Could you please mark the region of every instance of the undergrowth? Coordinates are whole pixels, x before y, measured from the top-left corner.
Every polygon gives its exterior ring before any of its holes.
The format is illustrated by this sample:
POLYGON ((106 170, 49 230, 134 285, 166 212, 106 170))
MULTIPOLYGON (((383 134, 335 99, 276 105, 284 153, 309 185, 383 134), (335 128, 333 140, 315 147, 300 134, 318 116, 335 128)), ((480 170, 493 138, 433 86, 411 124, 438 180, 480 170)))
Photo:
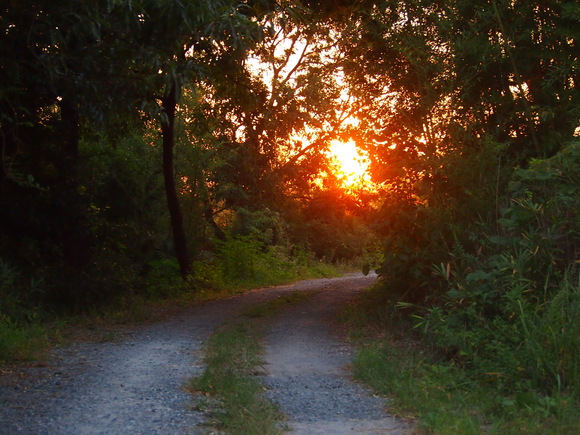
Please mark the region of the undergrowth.
MULTIPOLYGON (((377 392, 389 398, 389 409, 397 415, 415 420, 419 429, 430 433, 445 434, 472 434, 485 433, 508 434, 567 434, 577 432, 580 419, 580 401, 573 388, 534 389, 530 387, 530 379, 523 376, 518 380, 510 379, 510 385, 499 370, 484 370, 480 367, 461 364, 443 352, 432 337, 414 329, 412 319, 386 307, 396 305, 376 288, 366 292, 349 309, 345 316, 352 330, 351 336, 358 344, 359 349, 354 362, 355 376, 377 392)), ((518 358, 518 352, 526 353, 531 343, 524 342, 511 351, 511 358, 518 358)), ((528 363, 539 364, 543 361, 539 359, 528 363)), ((539 323, 534 326, 539 329, 543 325, 539 323)))
MULTIPOLYGON (((43 284, 34 280, 26 281, 22 273, 9 263, 0 259, 0 362, 35 360, 42 357, 53 342, 54 336, 61 334, 62 329, 69 330, 74 329, 73 335, 77 335, 80 329, 88 329, 85 335, 90 338, 96 335, 93 330, 105 330, 112 325, 149 321, 156 319, 171 311, 171 306, 185 306, 207 300, 221 298, 253 288, 290 283, 299 279, 338 276, 354 267, 347 264, 330 264, 319 261, 310 253, 295 248, 290 256, 288 249, 274 246, 266 247, 258 240, 248 237, 236 237, 219 244, 219 249, 214 253, 205 253, 194 262, 191 276, 185 281, 181 278, 176 260, 172 258, 156 258, 148 263, 145 275, 135 282, 127 282, 127 288, 125 292, 96 304, 87 304, 80 313, 68 314, 60 312, 50 312, 49 306, 41 310, 32 302, 43 293, 43 284), (60 325, 55 331, 54 324, 60 325)), ((96 336, 95 340, 102 340, 101 336, 110 336, 110 332, 96 336)))
POLYGON ((0 363, 15 361, 27 361, 39 359, 43 356, 49 341, 49 332, 44 326, 37 324, 22 325, 13 321, 6 317, 0 317, 0 363))
POLYGON ((347 264, 334 264, 326 263, 316 259, 312 253, 296 249, 290 250, 286 247, 276 246, 266 246, 260 240, 249 237, 235 237, 219 243, 217 253, 205 255, 193 263, 193 272, 188 284, 200 296, 205 295, 211 298, 211 293, 220 293, 225 289, 229 293, 247 289, 288 283, 301 279, 337 276, 354 267, 347 264))
MULTIPOLYGON (((578 254, 580 198, 577 193, 580 174, 580 142, 575 140, 549 159, 532 159, 527 167, 513 171, 508 190, 502 200, 504 208, 497 204, 497 220, 476 222, 462 240, 458 239, 444 246, 445 255, 438 251, 440 262, 433 264, 423 261, 418 279, 412 279, 414 260, 410 261, 403 251, 391 252, 400 262, 382 269, 383 280, 351 314, 363 324, 370 322, 382 326, 381 333, 385 338, 362 348, 356 363, 358 376, 379 390, 393 396, 400 409, 418 417, 421 426, 436 433, 577 433, 580 419, 580 275, 578 254), (392 343, 395 332, 406 339, 392 343), (405 297, 414 292, 415 298, 405 297)), ((417 255, 432 254, 428 247, 412 251, 417 255)))

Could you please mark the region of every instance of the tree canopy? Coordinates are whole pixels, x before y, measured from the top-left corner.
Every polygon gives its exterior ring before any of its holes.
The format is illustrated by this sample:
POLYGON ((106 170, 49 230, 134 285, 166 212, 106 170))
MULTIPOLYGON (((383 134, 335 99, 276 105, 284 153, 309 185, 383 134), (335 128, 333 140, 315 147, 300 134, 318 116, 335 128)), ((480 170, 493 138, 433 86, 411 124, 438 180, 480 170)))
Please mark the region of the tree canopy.
POLYGON ((200 294, 218 286, 255 285, 261 275, 296 279, 288 267, 346 262, 379 273, 373 305, 383 323, 386 313, 408 314, 443 359, 474 372, 472 384, 486 382, 505 395, 533 391, 547 413, 553 397, 580 397, 580 294, 578 273, 580 133, 579 38, 580 4, 575 0, 281 0, 96 0, 92 1, 8 0, 0 6, 0 329, 31 323, 53 312, 84 312, 102 304, 131 304, 144 298, 169 296, 184 289, 200 294), (368 162, 367 184, 345 183, 346 176, 332 153, 334 143, 355 144, 368 162))
POLYGON ((470 253, 482 252, 481 233, 498 233, 513 195, 514 176, 540 162, 573 155, 578 135, 578 7, 575 1, 555 0, 544 2, 485 0, 435 2, 422 0, 341 2, 315 1, 197 1, 119 0, 56 3, 43 0, 7 3, 0 11, 0 132, 1 136, 0 195, 0 256, 2 262, 44 281, 42 295, 24 297, 77 307, 138 285, 158 255, 176 256, 183 278, 196 274, 191 265, 230 237, 256 237, 267 246, 299 247, 330 261, 358 257, 380 245, 384 256, 376 270, 412 302, 439 297, 446 286, 432 279, 433 264, 451 263, 458 245, 470 253), (369 156, 373 189, 345 189, 327 151, 333 141, 352 141, 369 156))

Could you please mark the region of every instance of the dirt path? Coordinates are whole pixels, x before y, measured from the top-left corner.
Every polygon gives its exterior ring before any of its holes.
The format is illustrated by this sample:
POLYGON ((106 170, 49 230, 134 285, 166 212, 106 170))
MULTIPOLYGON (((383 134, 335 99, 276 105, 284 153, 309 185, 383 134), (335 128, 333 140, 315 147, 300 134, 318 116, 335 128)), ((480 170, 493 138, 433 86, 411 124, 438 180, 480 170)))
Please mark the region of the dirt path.
POLYGON ((56 350, 54 357, 45 367, 31 367, 2 372, 0 379, 0 434, 169 434, 204 433, 203 416, 192 408, 192 398, 182 389, 188 378, 200 372, 203 342, 216 327, 234 318, 242 308, 296 290, 320 292, 305 302, 282 313, 272 321, 267 340, 267 375, 263 381, 270 387, 269 394, 289 416, 289 423, 296 432, 305 434, 376 433, 397 433, 404 428, 384 413, 382 400, 373 398, 359 386, 348 381, 349 348, 331 333, 330 320, 335 309, 361 289, 369 285, 373 278, 358 276, 305 281, 293 285, 253 291, 244 295, 189 309, 164 322, 153 324, 128 332, 123 340, 101 343, 78 343, 56 350))
POLYGON ((375 278, 356 275, 336 279, 322 285, 315 296, 281 313, 271 325, 266 342, 266 373, 263 381, 269 388, 268 396, 277 403, 289 418, 288 424, 294 433, 306 435, 329 434, 335 435, 348 434, 402 434, 408 432, 408 425, 386 414, 384 400, 370 395, 362 386, 351 381, 349 369, 353 350, 340 335, 340 325, 333 325, 338 310, 359 291, 369 286, 375 278))

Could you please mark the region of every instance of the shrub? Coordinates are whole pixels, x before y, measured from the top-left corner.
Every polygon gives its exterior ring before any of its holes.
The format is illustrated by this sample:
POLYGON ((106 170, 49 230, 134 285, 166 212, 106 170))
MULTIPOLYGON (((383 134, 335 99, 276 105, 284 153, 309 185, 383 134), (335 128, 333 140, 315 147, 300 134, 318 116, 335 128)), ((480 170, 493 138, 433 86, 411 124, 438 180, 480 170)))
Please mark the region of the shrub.
POLYGON ((198 292, 204 292, 209 289, 218 290, 232 290, 241 289, 286 283, 301 278, 337 275, 337 267, 322 263, 314 258, 313 253, 297 248, 277 245, 267 246, 259 239, 247 236, 228 237, 225 242, 217 242, 217 252, 214 256, 207 255, 193 264, 193 272, 188 283, 198 292))
POLYGON ((146 287, 147 296, 151 298, 164 298, 176 295, 183 287, 183 283, 181 278, 179 266, 176 259, 158 258, 148 262, 148 271, 146 279, 146 287))
POLYGON ((34 359, 37 355, 45 346, 47 342, 46 331, 41 326, 35 325, 20 325, 6 316, 0 315, 0 362, 29 360, 34 359))
POLYGON ((7 262, 0 258, 0 315, 21 322, 31 322, 37 320, 38 314, 37 305, 43 296, 43 291, 42 282, 34 279, 27 280, 20 271, 7 262))
POLYGON ((577 243, 580 226, 578 214, 580 204, 576 184, 580 176, 580 143, 575 142, 550 159, 533 161, 528 169, 515 171, 511 186, 512 203, 504 212, 496 232, 489 230, 473 238, 481 247, 474 253, 468 253, 459 245, 453 250, 450 262, 436 267, 436 275, 448 286, 442 305, 425 309, 425 315, 417 316, 419 326, 434 339, 434 343, 450 358, 474 371, 481 380, 495 383, 500 388, 508 391, 532 389, 542 394, 552 394, 567 391, 577 396, 580 391, 580 283, 577 268, 577 243))

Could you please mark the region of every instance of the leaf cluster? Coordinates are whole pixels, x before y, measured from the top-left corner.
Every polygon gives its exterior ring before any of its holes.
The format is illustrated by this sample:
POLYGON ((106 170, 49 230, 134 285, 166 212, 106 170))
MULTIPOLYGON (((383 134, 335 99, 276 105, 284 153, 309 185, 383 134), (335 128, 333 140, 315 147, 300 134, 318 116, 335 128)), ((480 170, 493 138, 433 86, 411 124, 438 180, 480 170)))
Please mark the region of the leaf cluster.
POLYGON ((453 253, 453 259, 447 267, 437 268, 437 275, 448 283, 443 306, 431 308, 418 324, 435 337, 436 342, 452 359, 473 369, 482 377, 487 373, 495 373, 489 380, 510 391, 532 389, 548 395, 567 391, 577 396, 579 383, 578 360, 580 353, 578 314, 580 299, 577 265, 578 201, 574 186, 578 170, 578 142, 573 142, 552 158, 533 162, 529 169, 516 171, 511 186, 513 203, 504 211, 498 234, 487 231, 481 234, 481 249, 477 255, 469 254, 458 246, 453 253))

